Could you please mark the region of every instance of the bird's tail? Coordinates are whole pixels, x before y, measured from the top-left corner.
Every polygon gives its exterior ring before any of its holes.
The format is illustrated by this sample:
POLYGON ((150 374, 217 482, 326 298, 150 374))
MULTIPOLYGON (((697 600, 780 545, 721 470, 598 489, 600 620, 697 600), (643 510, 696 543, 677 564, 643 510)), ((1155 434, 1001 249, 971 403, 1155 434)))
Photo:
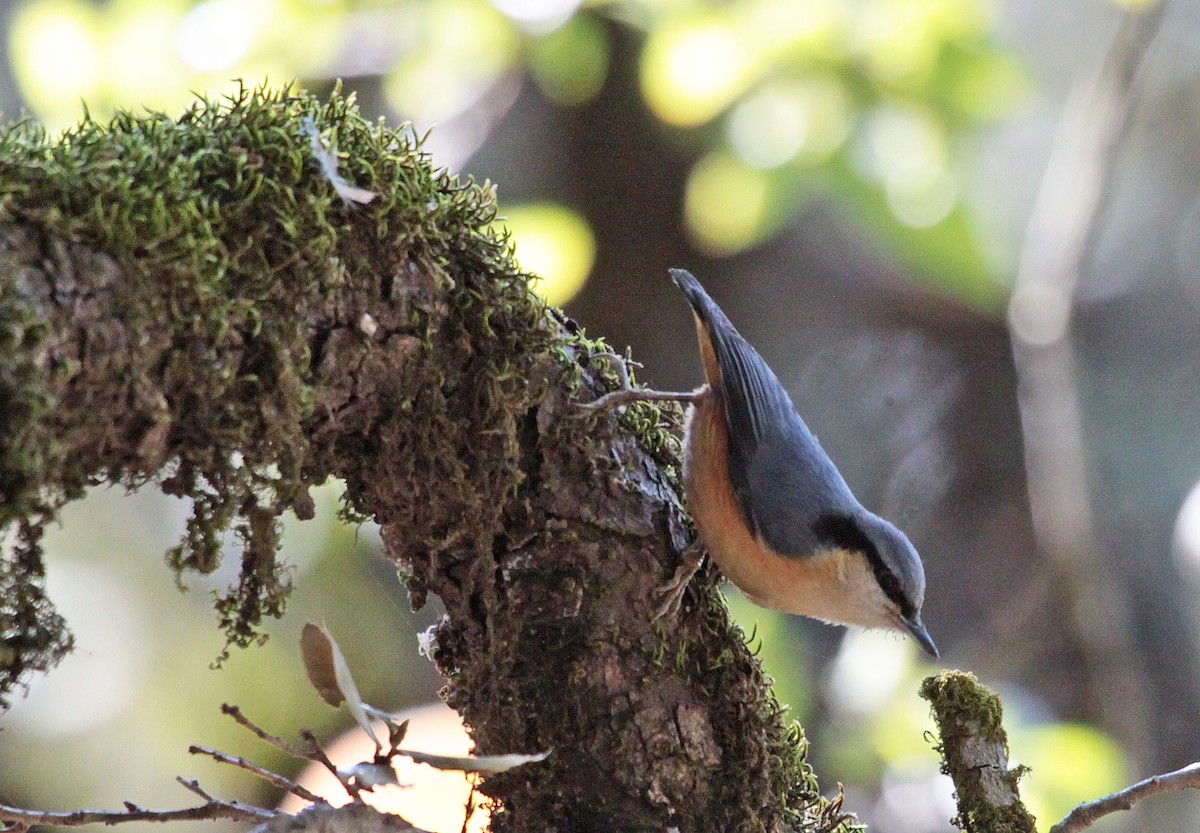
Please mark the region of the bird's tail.
POLYGON ((707 327, 711 329, 716 325, 720 328, 732 326, 722 311, 706 292, 696 277, 687 270, 672 268, 669 272, 675 284, 680 288, 693 310, 698 319, 707 327))
POLYGON ((719 306, 712 300, 695 276, 683 269, 669 269, 672 279, 684 294, 692 309, 696 320, 701 356, 707 380, 715 388, 721 387, 721 356, 728 352, 731 340, 740 340, 736 330, 719 306))
MULTIPOLYGON (((782 423, 789 423, 798 417, 787 393, 774 373, 757 352, 741 335, 692 274, 682 269, 670 269, 671 276, 684 294, 694 312, 701 357, 708 384, 722 395, 730 428, 732 449, 749 460, 763 435, 782 423)), ((801 430, 808 430, 800 420, 801 430)))

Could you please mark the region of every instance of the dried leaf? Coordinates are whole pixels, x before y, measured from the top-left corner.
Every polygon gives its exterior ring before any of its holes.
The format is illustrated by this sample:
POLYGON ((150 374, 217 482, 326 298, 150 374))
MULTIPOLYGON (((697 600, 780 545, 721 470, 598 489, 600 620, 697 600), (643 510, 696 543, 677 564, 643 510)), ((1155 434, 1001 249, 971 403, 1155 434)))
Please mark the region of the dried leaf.
POLYGON ((301 639, 301 651, 308 678, 323 700, 332 706, 339 706, 345 699, 337 682, 333 658, 332 641, 320 627, 312 623, 307 623, 303 629, 301 639))
POLYGON ((301 642, 303 656, 310 680, 326 702, 336 706, 344 699, 351 714, 362 729, 380 749, 382 746, 366 713, 365 707, 343 654, 326 627, 308 623, 303 630, 301 642))
POLYGON ((399 750, 399 754, 409 757, 415 761, 433 766, 438 769, 489 774, 503 772, 525 764, 544 760, 551 753, 545 752, 534 754, 515 754, 480 756, 444 756, 408 750, 399 750))

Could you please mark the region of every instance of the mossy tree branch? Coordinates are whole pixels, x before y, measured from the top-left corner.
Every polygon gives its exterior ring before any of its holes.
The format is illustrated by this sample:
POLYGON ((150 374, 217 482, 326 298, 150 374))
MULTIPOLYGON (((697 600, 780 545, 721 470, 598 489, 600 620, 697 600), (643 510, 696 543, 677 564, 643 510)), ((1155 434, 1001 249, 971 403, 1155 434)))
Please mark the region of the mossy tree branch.
POLYGON ((1009 768, 1007 735, 1002 724, 1002 707, 999 698, 976 680, 972 674, 956 671, 947 671, 924 679, 920 695, 930 703, 941 741, 938 751, 943 757, 943 770, 954 782, 959 813, 955 822, 969 833, 1034 833, 1035 821, 1020 798, 1018 782, 1025 769, 1019 767, 1009 768))
POLYGON ((548 760, 490 779, 484 789, 505 802, 494 829, 541 829, 548 818, 568 827, 777 830, 833 828, 840 817, 818 794, 797 729, 788 728, 741 633, 730 624, 708 575, 698 579, 681 618, 654 624, 652 589, 670 575, 689 537, 675 472, 677 413, 645 403, 587 419, 570 414, 569 401, 615 388, 620 374, 572 324, 532 298, 503 241, 487 229, 495 211, 492 191, 438 172, 410 136, 364 122, 346 100, 246 91, 221 104, 200 103, 181 118, 121 115, 105 126, 89 121, 54 141, 27 125, 12 126, 0 138, 0 525, 10 533, 0 570, 0 696, 31 671, 47 668, 70 644, 43 592, 39 533, 64 504, 98 481, 133 486, 149 483, 195 502, 185 539, 169 556, 176 570, 213 570, 220 555, 217 536, 232 524, 245 542, 240 582, 218 603, 222 622, 234 644, 254 640, 262 615, 280 616, 288 585, 277 555, 279 514, 312 515, 308 488, 332 476, 345 479, 347 511, 380 521, 387 554, 402 570, 418 607, 429 590, 441 596, 449 615, 437 628, 432 657, 448 679, 447 700, 467 718, 481 753, 556 750, 548 760), (368 205, 343 205, 325 178, 300 123, 306 115, 341 148, 341 175, 380 196, 368 205))

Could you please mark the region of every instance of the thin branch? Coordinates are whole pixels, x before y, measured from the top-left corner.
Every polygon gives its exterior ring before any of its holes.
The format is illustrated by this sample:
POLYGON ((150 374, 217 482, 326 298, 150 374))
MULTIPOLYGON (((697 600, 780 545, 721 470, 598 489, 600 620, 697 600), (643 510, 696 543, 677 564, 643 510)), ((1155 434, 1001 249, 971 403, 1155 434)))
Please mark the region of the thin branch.
POLYGON ((189 753, 206 755, 221 763, 229 764, 245 770, 265 780, 279 788, 292 793, 305 800, 315 803, 325 803, 324 799, 300 785, 278 774, 249 762, 243 758, 192 744, 189 748, 189 753))
POLYGON ((310 746, 310 751, 305 757, 321 764, 335 777, 351 797, 356 800, 361 800, 361 791, 359 787, 352 779, 345 777, 328 757, 311 731, 303 730, 300 735, 310 746))
POLYGON ((1131 809, 1138 802, 1157 795, 1189 789, 1200 789, 1200 761, 1173 772, 1153 776, 1115 793, 1096 800, 1079 805, 1062 820, 1051 828, 1050 833, 1075 833, 1088 827, 1101 817, 1118 811, 1131 809))
POLYGON ((222 704, 221 709, 222 713, 228 715, 237 723, 250 731, 263 741, 279 749, 292 757, 310 760, 319 760, 312 757, 310 753, 291 744, 279 737, 263 730, 247 718, 236 705, 222 704))
POLYGON ((578 413, 589 415, 638 401, 676 401, 693 403, 702 395, 701 391, 681 392, 665 392, 644 388, 634 388, 628 368, 631 363, 638 365, 627 358, 611 352, 598 352, 590 358, 603 358, 609 360, 610 366, 617 370, 621 387, 604 395, 589 403, 575 403, 574 410, 578 413))
MULTIPOLYGON (((185 779, 180 776, 176 776, 176 781, 186 789, 198 796, 207 802, 211 803, 217 800, 200 786, 198 780, 194 779, 189 780, 185 779)), ((127 801, 125 805, 128 810, 132 810, 137 809, 127 801)))
POLYGON ((575 410, 584 414, 591 414, 639 401, 676 401, 692 403, 698 399, 700 393, 695 391, 689 392, 665 392, 648 389, 621 388, 608 393, 589 403, 579 403, 574 406, 575 410))
POLYGON ((23 826, 38 825, 50 825, 72 827, 94 824, 112 825, 126 822, 143 821, 153 822, 202 821, 220 819, 230 819, 238 821, 258 821, 271 820, 277 816, 278 812, 240 803, 211 800, 204 805, 176 810, 158 810, 130 809, 119 811, 80 810, 68 812, 34 811, 0 804, 0 820, 23 826))

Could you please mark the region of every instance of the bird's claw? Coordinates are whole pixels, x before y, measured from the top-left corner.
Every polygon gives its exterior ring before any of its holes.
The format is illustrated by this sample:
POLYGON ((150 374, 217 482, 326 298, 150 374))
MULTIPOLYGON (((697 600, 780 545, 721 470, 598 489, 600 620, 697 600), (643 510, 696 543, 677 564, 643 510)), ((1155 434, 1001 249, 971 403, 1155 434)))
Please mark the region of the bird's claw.
POLYGON ((655 589, 654 595, 662 599, 655 609, 654 616, 655 621, 672 616, 680 610, 684 594, 688 585, 703 563, 704 549, 695 543, 681 554, 681 563, 669 580, 655 589))

